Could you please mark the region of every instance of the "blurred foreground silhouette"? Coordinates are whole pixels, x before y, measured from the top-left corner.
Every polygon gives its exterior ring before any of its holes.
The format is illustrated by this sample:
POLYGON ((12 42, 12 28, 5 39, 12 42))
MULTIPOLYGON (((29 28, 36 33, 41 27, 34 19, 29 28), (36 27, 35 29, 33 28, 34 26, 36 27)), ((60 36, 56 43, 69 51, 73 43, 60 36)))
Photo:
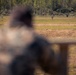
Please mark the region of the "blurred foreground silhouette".
POLYGON ((54 74, 56 74, 60 68, 59 69, 60 63, 57 61, 60 61, 60 58, 57 58, 57 55, 56 57, 53 50, 52 50, 50 42, 43 37, 39 35, 36 32, 35 34, 33 23, 32 24, 33 20, 33 16, 32 14, 33 12, 31 8, 26 6, 17 6, 19 7, 15 7, 14 10, 12 10, 10 17, 10 18, 9 22, 5 25, 5 27, 0 30, 0 75, 34 75, 34 72, 37 66, 40 66, 43 71, 47 73, 54 74))

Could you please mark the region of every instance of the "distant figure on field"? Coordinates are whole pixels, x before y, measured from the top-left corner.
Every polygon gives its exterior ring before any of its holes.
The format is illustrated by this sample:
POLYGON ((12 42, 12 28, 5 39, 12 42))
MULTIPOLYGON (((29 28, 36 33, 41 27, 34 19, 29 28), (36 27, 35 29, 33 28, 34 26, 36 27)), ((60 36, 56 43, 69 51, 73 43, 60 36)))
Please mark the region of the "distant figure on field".
POLYGON ((53 20, 55 15, 53 11, 52 10, 51 15, 52 20, 53 20))

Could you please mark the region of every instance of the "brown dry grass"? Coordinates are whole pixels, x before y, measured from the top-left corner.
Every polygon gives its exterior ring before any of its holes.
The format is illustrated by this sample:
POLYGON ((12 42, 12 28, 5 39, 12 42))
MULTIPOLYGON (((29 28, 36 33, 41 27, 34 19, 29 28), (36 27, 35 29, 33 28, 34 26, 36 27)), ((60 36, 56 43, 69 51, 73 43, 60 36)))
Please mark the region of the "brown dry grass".
POLYGON ((37 33, 42 35, 50 39, 52 37, 65 37, 70 38, 71 37, 76 38, 76 30, 36 30, 37 33))

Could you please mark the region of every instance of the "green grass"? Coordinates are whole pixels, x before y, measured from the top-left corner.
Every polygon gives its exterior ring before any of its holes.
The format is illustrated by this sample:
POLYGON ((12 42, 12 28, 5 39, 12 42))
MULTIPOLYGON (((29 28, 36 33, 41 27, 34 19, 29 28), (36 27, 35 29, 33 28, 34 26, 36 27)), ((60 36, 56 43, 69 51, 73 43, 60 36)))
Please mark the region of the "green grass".
POLYGON ((35 17, 34 21, 36 25, 37 24, 76 24, 76 17, 55 17, 52 21, 51 17, 35 17))
POLYGON ((71 29, 76 30, 76 17, 55 17, 52 21, 51 17, 42 17, 38 16, 34 18, 35 28, 38 30, 49 30, 47 29, 57 30, 55 29, 60 30, 71 29), (38 25, 39 24, 41 25, 38 25), (50 24, 52 25, 49 25, 50 24))
POLYGON ((35 28, 38 30, 50 30, 48 29, 56 30, 60 30, 71 29, 76 30, 76 26, 50 26, 46 25, 48 26, 36 26, 35 28))
POLYGON ((2 18, 0 18, 0 25, 2 25, 9 20, 9 16, 5 16, 2 18))
MULTIPOLYGON (((52 20, 50 16, 46 16, 44 17, 36 16, 38 17, 34 17, 34 23, 37 24, 76 24, 76 17, 56 17, 52 20)), ((9 16, 5 16, 1 19, 0 20, 0 25, 3 24, 8 20, 9 20, 9 16)))

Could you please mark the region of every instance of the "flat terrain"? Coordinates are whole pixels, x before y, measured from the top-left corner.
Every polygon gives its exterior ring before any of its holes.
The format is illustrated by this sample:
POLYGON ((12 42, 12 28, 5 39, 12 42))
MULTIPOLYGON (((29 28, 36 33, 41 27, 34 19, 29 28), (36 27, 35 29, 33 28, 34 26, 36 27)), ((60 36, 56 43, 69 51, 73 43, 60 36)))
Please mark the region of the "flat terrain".
MULTIPOLYGON (((41 35, 49 39, 50 40, 52 38, 72 38, 76 39, 76 17, 61 17, 63 16, 59 17, 54 17, 53 21, 51 18, 51 17, 46 16, 42 17, 40 16, 36 16, 38 17, 34 17, 34 23, 36 32, 41 35)), ((68 60, 69 64, 68 62, 69 67, 68 65, 69 69, 69 75, 76 75, 76 45, 71 45, 69 51, 69 56, 68 60)), ((4 19, 0 19, 0 27, 2 27, 5 22, 9 20, 9 17, 7 16, 5 17, 2 18, 4 19)))
POLYGON ((52 21, 51 17, 35 17, 34 23, 35 25, 36 31, 42 35, 43 35, 49 38, 52 37, 74 37, 75 39, 76 35, 76 17, 55 17, 52 21))

